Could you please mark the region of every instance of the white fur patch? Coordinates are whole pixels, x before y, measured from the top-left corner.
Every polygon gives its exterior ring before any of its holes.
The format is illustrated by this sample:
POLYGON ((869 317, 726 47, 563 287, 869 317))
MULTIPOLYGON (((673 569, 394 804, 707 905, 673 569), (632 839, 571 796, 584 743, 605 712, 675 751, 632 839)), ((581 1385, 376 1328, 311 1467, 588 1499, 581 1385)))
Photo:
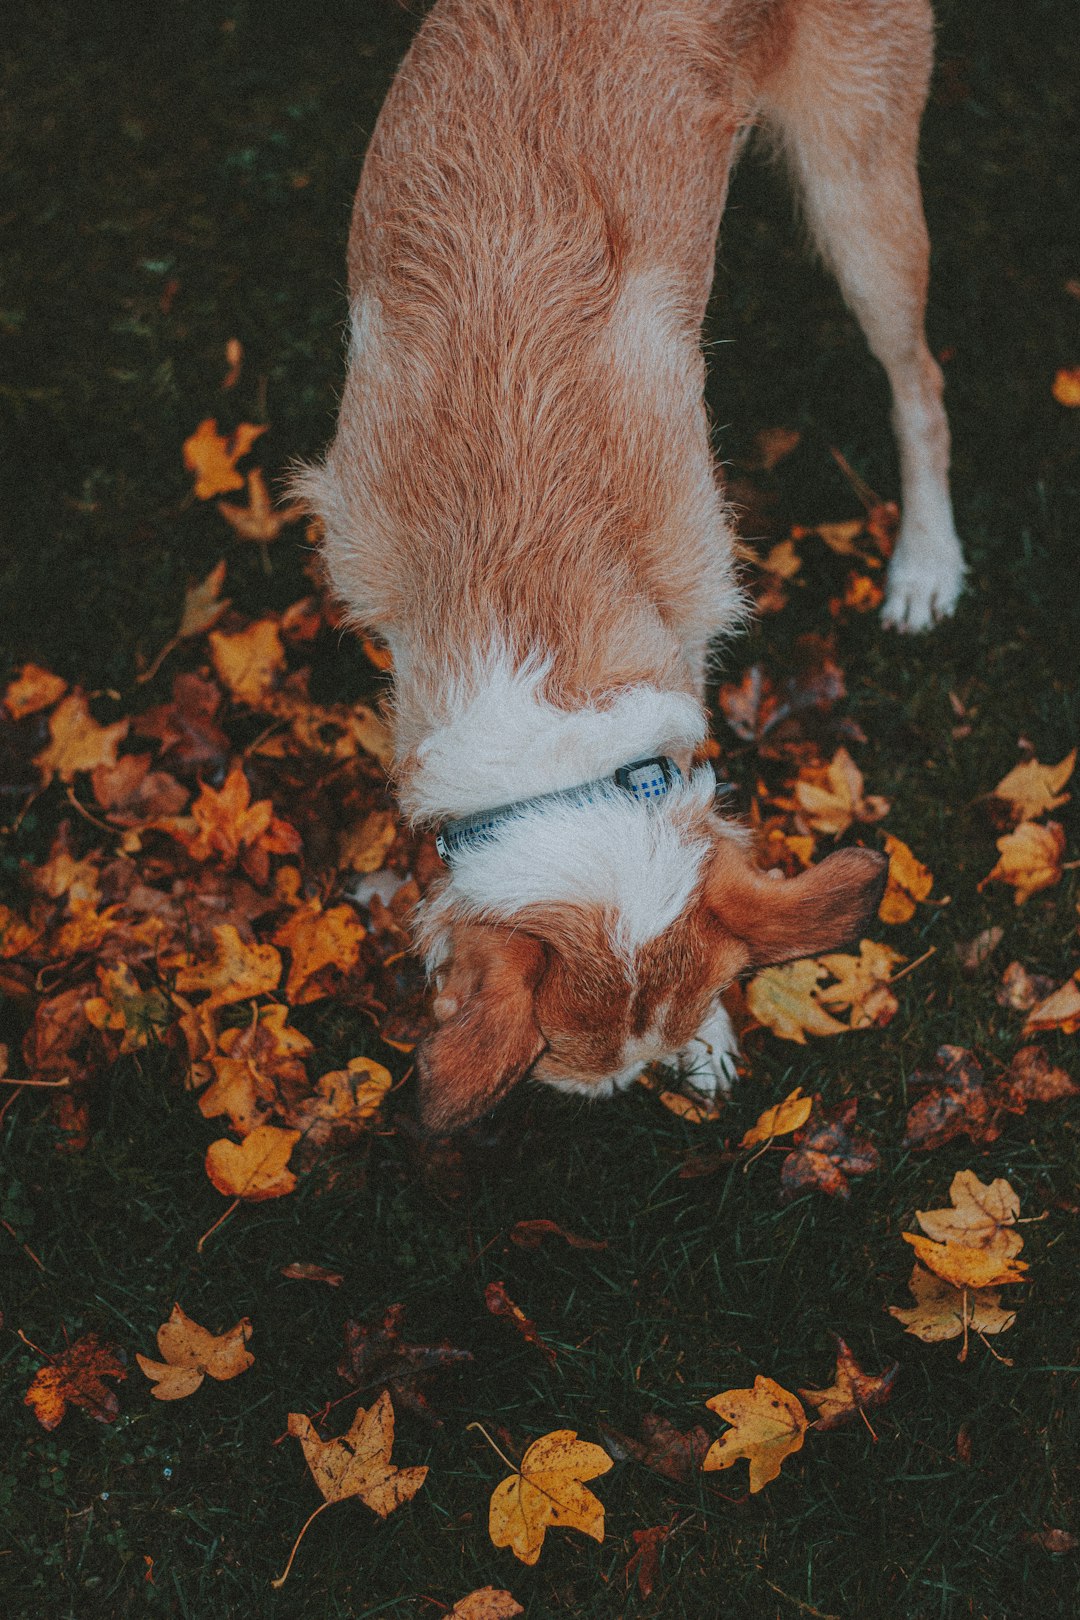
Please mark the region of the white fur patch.
POLYGON ((441 700, 446 719, 417 749, 417 767, 401 780, 401 799, 406 812, 417 821, 461 816, 602 777, 631 760, 696 745, 705 735, 706 719, 699 701, 688 693, 638 685, 616 692, 608 704, 594 704, 572 711, 555 707, 538 692, 550 669, 550 660, 536 656, 517 663, 503 647, 484 655, 466 676, 450 680, 441 700))
POLYGON ((588 805, 552 804, 526 809, 499 827, 493 839, 466 848, 454 857, 449 881, 435 905, 511 918, 526 907, 565 903, 597 906, 612 914, 612 943, 628 957, 640 946, 662 934, 682 912, 699 881, 708 841, 687 827, 687 814, 711 807, 716 789, 712 773, 707 767, 694 773, 689 783, 674 788, 658 805, 642 805, 617 789, 588 805))

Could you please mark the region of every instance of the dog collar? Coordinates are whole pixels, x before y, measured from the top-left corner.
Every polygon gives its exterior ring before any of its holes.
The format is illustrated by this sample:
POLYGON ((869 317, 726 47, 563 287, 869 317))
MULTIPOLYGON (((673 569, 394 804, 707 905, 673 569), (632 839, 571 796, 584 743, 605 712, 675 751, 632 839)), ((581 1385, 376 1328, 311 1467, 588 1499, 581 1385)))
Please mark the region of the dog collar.
POLYGON ((614 787, 641 803, 650 804, 662 799, 684 779, 676 763, 665 755, 637 760, 618 768, 611 774, 571 788, 552 791, 478 812, 447 822, 436 835, 436 847, 443 860, 449 864, 464 847, 491 840, 506 821, 543 804, 587 805, 606 795, 614 787))

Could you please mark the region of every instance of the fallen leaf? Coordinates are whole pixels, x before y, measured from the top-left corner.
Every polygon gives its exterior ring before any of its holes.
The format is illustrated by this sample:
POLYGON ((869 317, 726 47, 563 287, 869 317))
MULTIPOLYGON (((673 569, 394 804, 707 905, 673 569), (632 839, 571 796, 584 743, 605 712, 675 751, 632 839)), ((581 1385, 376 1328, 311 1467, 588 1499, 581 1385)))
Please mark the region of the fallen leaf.
POLYGON ((229 524, 239 539, 266 544, 277 539, 284 527, 297 521, 306 515, 304 503, 291 503, 283 507, 276 507, 272 504, 263 473, 257 468, 247 473, 247 486, 248 502, 246 506, 220 500, 216 502, 218 512, 229 524))
POLYGON ((801 959, 781 966, 767 968, 755 974, 746 987, 747 1007, 754 1018, 781 1038, 806 1045, 806 1035, 831 1036, 846 1032, 848 1026, 836 1020, 825 1009, 818 998, 818 987, 829 971, 814 959, 801 959))
POLYGON ((276 621, 267 618, 256 621, 245 629, 234 634, 212 629, 209 636, 211 658, 216 672, 235 700, 257 709, 266 704, 286 666, 286 658, 276 621))
POLYGON ((122 961, 114 967, 99 965, 97 972, 102 994, 85 1001, 85 1017, 98 1030, 121 1033, 120 1053, 128 1053, 143 1049, 160 1038, 175 1016, 168 997, 157 987, 143 991, 126 963, 122 961))
POLYGON ((901 1233, 902 1238, 914 1248, 918 1258, 929 1269, 955 1287, 981 1289, 997 1287, 1016 1282, 1023 1282, 1028 1263, 1005 1255, 998 1249, 988 1250, 978 1246, 952 1242, 938 1243, 918 1233, 901 1233))
POLYGON ((1080 1031, 1080 969, 1075 974, 1032 1009, 1024 1026, 1024 1035, 1059 1029, 1068 1035, 1080 1031))
POLYGON ((787 710, 782 704, 761 664, 755 664, 745 671, 741 683, 721 685, 717 694, 717 700, 724 716, 734 732, 744 741, 757 742, 787 710))
POLYGON ((1029 1101, 1048 1103, 1080 1095, 1080 1087, 1065 1070, 1052 1065, 1043 1048, 1028 1046, 1015 1052, 1008 1070, 999 1083, 1011 1106, 1021 1113, 1029 1101))
POLYGON ((657 1091, 658 1101, 672 1113, 691 1124, 713 1123, 720 1118, 723 1110, 722 1104, 712 1097, 693 1091, 692 1080, 687 1079, 688 1091, 676 1091, 661 1089, 657 1091))
POLYGON ((215 1005, 224 1005, 254 997, 276 989, 281 973, 281 959, 277 950, 269 944, 249 944, 242 940, 234 924, 224 923, 213 928, 214 952, 208 960, 198 961, 185 954, 167 960, 165 966, 176 967, 175 988, 182 994, 205 990, 215 1005))
POLYGON ((115 766, 117 762, 117 748, 129 730, 129 721, 124 719, 107 726, 99 725, 90 714, 85 694, 78 690, 70 693, 53 712, 49 720, 50 743, 33 761, 46 785, 57 775, 63 783, 71 783, 79 772, 91 771, 100 766, 115 766))
POLYGON ((804 1190, 820 1190, 831 1196, 847 1199, 850 1195, 848 1176, 868 1174, 878 1168, 881 1156, 868 1138, 851 1130, 857 1110, 857 1098, 848 1099, 827 1112, 820 1109, 820 1097, 814 1097, 814 1111, 793 1139, 793 1149, 785 1158, 781 1166, 781 1185, 785 1196, 791 1197, 804 1190))
POLYGON ((991 797, 1001 803, 1013 822, 1020 823, 1035 819, 1068 802, 1070 795, 1060 791, 1073 775, 1078 750, 1074 747, 1057 765, 1044 765, 1034 759, 1022 763, 1013 768, 994 788, 991 797))
POLYGON ((171 701, 145 711, 133 719, 133 728, 138 734, 156 739, 163 753, 180 766, 215 771, 223 766, 230 753, 229 739, 215 721, 222 695, 216 684, 195 674, 180 674, 173 680, 171 701))
POLYGON ((335 1288, 340 1287, 344 1280, 344 1275, 315 1263, 307 1262, 292 1262, 280 1268, 280 1274, 290 1280, 316 1281, 335 1288))
POLYGON ((491 1314, 510 1323, 527 1343, 535 1347, 553 1367, 556 1362, 556 1351, 542 1339, 534 1322, 510 1298, 502 1281, 492 1281, 487 1284, 485 1290, 485 1305, 491 1314))
POLYGON ((783 1101, 764 1110, 760 1115, 755 1125, 747 1130, 741 1140, 740 1146, 744 1148, 770 1141, 778 1135, 783 1135, 796 1130, 807 1121, 813 1108, 813 1098, 803 1095, 801 1087, 796 1087, 783 1101))
POLYGON ((1004 937, 1004 930, 996 925, 982 931, 971 940, 966 942, 957 942, 955 948, 962 970, 967 974, 973 974, 984 965, 1004 937))
POLYGON ((382 1519, 415 1496, 429 1474, 426 1466, 401 1469, 390 1462, 394 1441, 394 1410, 389 1393, 385 1389, 371 1408, 359 1407, 346 1434, 323 1442, 306 1414, 288 1413, 288 1433, 299 1440, 309 1469, 325 1502, 336 1502, 357 1496, 382 1519))
POLYGON ((68 682, 37 665, 28 662, 21 667, 19 674, 10 681, 0 701, 9 718, 15 722, 51 706, 59 701, 68 689, 68 682))
POLYGON ((945 1044, 937 1050, 932 1069, 915 1071, 910 1082, 915 1086, 929 1085, 931 1089, 908 1112, 904 1146, 927 1152, 965 1134, 976 1144, 982 1145, 996 1140, 1001 1131, 1000 1118, 1003 1107, 1002 1100, 986 1085, 983 1068, 968 1050, 945 1044))
POLYGON ((917 1303, 912 1307, 888 1307, 889 1314, 901 1322, 907 1331, 926 1343, 943 1342, 960 1336, 967 1329, 978 1334, 993 1335, 1006 1331, 1015 1322, 1016 1312, 1000 1308, 1000 1290, 995 1288, 981 1290, 957 1288, 916 1263, 909 1280, 909 1290, 917 1303))
POLYGON ((397 824, 393 811, 377 810, 369 813, 360 824, 345 835, 340 848, 339 863, 342 867, 361 874, 373 873, 382 869, 386 857, 397 836, 397 824))
POLYGON ((24 1397, 24 1403, 30 1407, 38 1421, 46 1430, 54 1430, 64 1417, 69 1406, 81 1407, 98 1422, 107 1423, 114 1421, 120 1413, 117 1394, 105 1385, 104 1378, 122 1380, 127 1377, 124 1352, 115 1345, 101 1340, 96 1333, 90 1332, 74 1342, 48 1364, 38 1369, 24 1397))
POLYGON ((157 1345, 163 1359, 160 1363, 137 1353, 136 1360, 143 1372, 154 1383, 153 1394, 157 1400, 170 1401, 184 1398, 195 1392, 207 1374, 218 1381, 227 1381, 237 1376, 253 1364, 254 1356, 246 1347, 252 1333, 251 1322, 246 1316, 223 1334, 215 1336, 186 1315, 178 1304, 174 1303, 169 1319, 157 1331, 157 1345))
POLYGON ((290 951, 290 964, 284 992, 287 1000, 294 1005, 303 1005, 328 994, 332 985, 353 971, 359 961, 360 947, 366 932, 353 906, 341 904, 324 911, 319 899, 312 899, 292 912, 272 936, 274 944, 290 951))
POLYGON ((214 627, 230 606, 230 599, 221 598, 219 593, 226 577, 226 563, 221 559, 204 579, 186 590, 181 621, 176 634, 176 640, 190 639, 200 636, 214 627))
POLYGON ((373 1120, 392 1085, 392 1076, 383 1066, 365 1057, 351 1059, 347 1068, 326 1074, 318 1080, 314 1092, 287 1111, 288 1122, 303 1133, 305 1145, 324 1146, 332 1140, 350 1139, 358 1134, 373 1120))
POLYGON ((702 1465, 704 1471, 724 1470, 744 1458, 750 1463, 749 1491, 754 1495, 778 1475, 786 1458, 802 1448, 807 1425, 805 1411, 796 1397, 769 1378, 758 1374, 752 1389, 739 1389, 722 1392, 706 1401, 706 1405, 732 1426, 720 1439, 714 1442, 702 1465))
POLYGON ((477 1590, 460 1599, 448 1613, 445 1620, 512 1620, 526 1612, 508 1590, 488 1586, 477 1590))
POLYGON ((1020 1208, 1019 1196, 1006 1179, 1000 1178, 984 1185, 972 1170, 963 1170, 954 1175, 950 1188, 952 1208, 915 1212, 917 1220, 927 1236, 937 1243, 958 1243, 991 1251, 996 1256, 1007 1260, 1018 1254, 1023 1245, 1023 1239, 1015 1227, 1020 1208))
POLYGON ((227 439, 218 432, 216 419, 204 419, 183 444, 183 461, 187 470, 196 474, 195 494, 198 499, 205 500, 243 487, 244 480, 237 471, 236 463, 249 453, 256 440, 267 431, 267 427, 241 423, 227 439))
POLYGON ((626 1564, 625 1573, 627 1584, 636 1575, 639 1592, 645 1601, 651 1596, 659 1576, 659 1549, 671 1532, 666 1526, 657 1526, 632 1532, 636 1550, 626 1564))
MULTIPOLYGON (((1075 1551, 1080 1543, 1080 1539, 1073 1533, 1061 1528, 1048 1528, 1041 1531, 1027 1533, 1022 1539, 1029 1544, 1037 1546, 1054 1556, 1061 1556, 1075 1551)), ((1080 396, 1080 385, 1078 385, 1078 396, 1080 396)))
POLYGON ((803 766, 795 785, 795 802, 806 823, 816 831, 837 836, 846 831, 855 820, 866 823, 880 821, 890 810, 890 801, 875 795, 863 795, 864 777, 845 747, 841 746, 827 765, 803 766))
POLYGON ((801 440, 800 430, 786 427, 762 428, 755 435, 755 444, 757 453, 755 465, 765 471, 771 471, 797 447, 801 440))
POLYGON ((11 959, 30 952, 42 935, 43 929, 27 922, 8 906, 0 904, 0 958, 11 959))
POLYGON ((1007 965, 995 995, 996 1004, 1018 1011, 1028 1012, 1044 999, 1053 987, 1053 980, 1046 975, 1032 974, 1017 960, 1007 965))
POLYGON ((899 1371, 899 1363, 893 1362, 882 1375, 874 1376, 863 1373, 843 1338, 837 1336, 837 1359, 833 1386, 819 1390, 802 1388, 797 1392, 807 1404, 817 1409, 818 1415, 813 1426, 820 1432, 841 1427, 855 1420, 862 1412, 885 1404, 891 1397, 899 1371))
POLYGON ((1017 829, 996 841, 999 859, 993 869, 978 885, 979 893, 992 881, 999 881, 1015 887, 1015 904, 1021 905, 1034 894, 1056 885, 1061 879, 1065 840, 1064 828, 1057 822, 1040 823, 1024 820, 1017 829))
POLYGON ((533 1566, 538 1560, 548 1527, 558 1526, 576 1529, 602 1543, 604 1536, 604 1506, 584 1484, 612 1468, 612 1458, 598 1445, 578 1440, 576 1431, 561 1429, 540 1437, 529 1446, 517 1471, 498 1485, 491 1498, 489 1513, 489 1534, 494 1547, 508 1547, 521 1562, 533 1566))
POLYGON ((819 524, 807 532, 818 536, 834 554, 844 556, 862 556, 861 549, 854 544, 865 528, 861 518, 819 524))
POLYGON ((1067 407, 1080 407, 1080 367, 1058 369, 1055 374, 1052 385, 1052 395, 1056 402, 1067 407))
POLYGON ((885 597, 883 587, 868 575, 854 571, 848 574, 843 595, 836 599, 838 608, 863 613, 877 611, 885 597))
POLYGON ((254 881, 265 881, 268 870, 266 859, 270 854, 293 855, 300 853, 302 846, 300 835, 290 823, 276 816, 270 799, 252 802, 250 785, 242 766, 236 762, 219 790, 203 783, 187 817, 162 818, 157 826, 177 839, 195 861, 217 860, 227 868, 241 859, 254 881))
POLYGON ((661 1414, 645 1413, 641 1420, 642 1441, 637 1441, 605 1426, 601 1432, 611 1454, 620 1461, 630 1458, 667 1479, 680 1483, 687 1483, 697 1474, 712 1443, 712 1436, 704 1426, 699 1424, 684 1433, 661 1414))
POLYGON ((443 1341, 432 1344, 415 1344, 405 1340, 401 1333, 406 1307, 399 1303, 390 1306, 375 1325, 348 1320, 345 1324, 345 1352, 337 1369, 338 1375, 361 1390, 382 1385, 390 1390, 399 1406, 440 1427, 442 1421, 433 1411, 428 1396, 431 1379, 439 1372, 461 1367, 474 1361, 472 1353, 443 1341))
POLYGON ((539 1218, 530 1220, 518 1220, 510 1230, 508 1235, 511 1242, 519 1247, 530 1250, 538 1250, 546 1236, 558 1236, 574 1249, 601 1251, 608 1247, 606 1240, 592 1240, 579 1236, 548 1219, 539 1218))
POLYGON ((905 923, 915 914, 917 902, 924 901, 930 894, 933 884, 933 877, 929 869, 915 858, 908 845, 889 834, 885 834, 885 851, 889 858, 887 885, 879 907, 878 915, 881 921, 891 924, 905 923))
POLYGON ((229 391, 235 386, 239 379, 243 363, 243 346, 237 338, 233 337, 227 340, 225 347, 225 357, 227 369, 220 386, 223 391, 229 391))
POLYGON ((226 1197, 237 1197, 254 1202, 287 1195, 294 1190, 298 1178, 287 1167, 288 1160, 301 1135, 300 1131, 282 1129, 271 1125, 259 1124, 238 1144, 224 1137, 210 1144, 206 1152, 205 1164, 207 1175, 216 1189, 226 1197))
POLYGON ((898 1009, 898 1002, 889 985, 896 968, 907 959, 903 955, 887 946, 870 940, 862 940, 858 956, 842 953, 832 953, 815 958, 838 982, 816 989, 816 1001, 833 1012, 850 1011, 849 1027, 853 1029, 887 1025, 898 1009))
POLYGON ((151 758, 150 754, 127 754, 120 757, 114 766, 100 765, 90 775, 95 801, 116 826, 131 828, 144 826, 157 819, 177 814, 187 802, 190 792, 168 772, 150 770, 151 758))

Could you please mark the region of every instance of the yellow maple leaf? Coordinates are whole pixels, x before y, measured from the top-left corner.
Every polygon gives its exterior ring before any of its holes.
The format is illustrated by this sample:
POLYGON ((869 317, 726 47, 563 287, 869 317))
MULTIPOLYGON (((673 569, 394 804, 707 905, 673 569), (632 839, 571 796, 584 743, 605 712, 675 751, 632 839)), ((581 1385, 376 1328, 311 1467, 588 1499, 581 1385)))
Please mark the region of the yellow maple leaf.
POLYGON ((174 987, 181 993, 207 991, 213 1004, 223 1005, 257 996, 275 989, 281 973, 281 956, 272 945, 243 942, 234 923, 218 924, 213 930, 215 942, 213 955, 206 961, 195 961, 186 954, 168 959, 167 966, 178 968, 174 987))
POLYGON ((1015 904, 1021 905, 1034 894, 1056 885, 1061 879, 1065 839, 1064 828, 1057 822, 1040 823, 1024 820, 1016 830, 995 841, 1000 856, 997 864, 978 886, 980 893, 991 881, 999 881, 1015 887, 1015 904))
POLYGON ((901 1322, 907 1331, 926 1343, 942 1342, 958 1337, 968 1329, 980 1334, 993 1335, 1006 1331, 1016 1319, 1016 1312, 1000 1308, 1000 1289, 960 1289, 916 1263, 909 1280, 909 1289, 917 1304, 911 1307, 888 1307, 889 1314, 901 1322))
POLYGON ((367 1057, 351 1059, 346 1068, 323 1075, 317 1083, 313 1094, 303 1099, 288 1111, 288 1118, 304 1135, 306 1141, 318 1145, 330 1139, 335 1127, 358 1128, 374 1118, 392 1085, 392 1077, 386 1068, 367 1057))
POLYGON ((495 1547, 507 1547, 526 1565, 537 1563, 548 1527, 561 1526, 576 1529, 602 1543, 604 1536, 604 1506, 583 1482, 599 1477, 613 1467, 612 1457, 600 1446, 579 1440, 576 1431, 561 1429, 540 1437, 529 1446, 518 1470, 498 1485, 491 1498, 489 1512, 489 1535, 495 1547))
POLYGON ((911 1245, 924 1265, 955 1287, 981 1289, 1024 1281, 1028 1266, 1027 1262, 1004 1256, 996 1250, 951 1241, 938 1243, 919 1233, 902 1233, 903 1239, 911 1245))
POLYGON ((690 1081, 690 1089, 687 1093, 663 1089, 657 1092, 659 1102, 671 1112, 691 1124, 713 1123, 721 1117, 722 1108, 715 1099, 694 1091, 690 1081))
POLYGON ((304 503, 292 503, 283 507, 275 507, 272 503, 263 473, 257 468, 247 474, 248 505, 244 506, 219 500, 216 504, 217 509, 240 539, 265 544, 277 539, 284 527, 297 521, 306 514, 304 503))
POLYGON ((1067 407, 1080 407, 1080 367, 1060 368, 1055 374, 1052 385, 1052 395, 1056 402, 1067 407))
POLYGON ((815 959, 838 981, 817 990, 816 997, 820 1004, 834 1011, 850 1010, 849 1027, 854 1029, 886 1024, 896 1012, 898 1004, 889 982, 897 966, 906 960, 902 954, 881 943, 863 939, 857 956, 846 953, 831 953, 815 959))
POLYGON ((707 1400, 706 1405, 733 1426, 708 1451, 702 1464, 703 1471, 722 1471, 744 1457, 750 1464, 749 1491, 754 1495, 777 1476, 786 1458, 802 1448, 807 1425, 806 1414, 798 1398, 768 1377, 757 1375, 752 1389, 739 1389, 723 1392, 707 1400))
POLYGON ((211 657, 215 670, 233 698, 254 708, 264 707, 286 666, 286 659, 277 624, 270 618, 259 620, 235 634, 212 629, 209 636, 211 657))
POLYGON ((1075 746, 1057 765, 1044 765, 1034 759, 1015 766, 995 787, 991 796, 1007 805, 1014 821, 1022 822, 1034 819, 1068 802, 1070 794, 1060 792, 1072 775, 1078 757, 1075 746))
POLYGON ((244 480, 237 470, 237 462, 248 454, 256 441, 267 429, 265 425, 258 426, 242 422, 227 439, 219 433, 216 419, 204 419, 183 444, 183 459, 185 467, 196 475, 195 494, 198 499, 205 500, 243 487, 244 480))
POLYGON ((853 821, 876 822, 889 812, 889 801, 877 795, 865 795, 863 775, 846 749, 840 746, 828 765, 804 765, 795 784, 795 802, 806 823, 816 831, 834 835, 844 833, 853 821))
POLYGON ((154 1382, 153 1394, 156 1399, 170 1401, 184 1398, 194 1392, 207 1374, 218 1381, 227 1381, 237 1376, 253 1364, 254 1356, 246 1347, 252 1333, 251 1321, 245 1316, 224 1334, 215 1336, 186 1315, 175 1302, 169 1318, 157 1331, 157 1344, 163 1360, 158 1362, 137 1353, 136 1361, 146 1376, 154 1382))
POLYGON ((8 685, 0 702, 13 722, 57 703, 67 690, 67 682, 43 668, 28 662, 22 666, 18 674, 8 685))
POLYGON ((176 633, 176 639, 189 639, 194 638, 210 630, 230 607, 230 599, 221 598, 219 594, 226 575, 226 563, 221 559, 203 580, 190 587, 186 592, 180 625, 176 633))
POLYGON ((284 994, 292 1005, 302 1005, 329 993, 318 977, 325 969, 332 968, 338 973, 347 974, 356 966, 366 932, 352 906, 341 904, 324 911, 318 899, 313 899, 296 910, 281 924, 273 936, 274 944, 289 949, 291 958, 284 994))
POLYGON ((740 1143, 740 1147, 750 1147, 799 1129, 808 1119, 813 1108, 813 1098, 803 1095, 801 1087, 796 1087, 783 1101, 764 1110, 753 1127, 747 1130, 740 1143))
POLYGON ((512 1620, 526 1612, 509 1591, 488 1586, 477 1590, 458 1600, 445 1620, 512 1620))
POLYGON ((933 887, 933 877, 929 869, 916 859, 908 845, 891 834, 885 834, 885 851, 889 859, 887 886, 879 907, 878 916, 884 923, 897 924, 907 921, 914 915, 917 902, 925 900, 933 887))
POLYGON ((123 719, 111 725, 99 725, 90 714, 85 694, 77 690, 70 693, 54 711, 49 720, 50 744, 33 760, 46 784, 56 775, 65 783, 71 783, 78 772, 92 770, 101 765, 116 766, 117 748, 127 733, 130 721, 123 719))
POLYGON ((831 1036, 845 1032, 848 1026, 839 1022, 828 1013, 818 1000, 818 987, 829 971, 817 961, 808 958, 759 971, 746 986, 747 1007, 754 1018, 781 1038, 806 1045, 806 1033, 831 1036))
POLYGON ((1015 1256, 1023 1246, 1023 1239, 1015 1228, 1020 1208, 1019 1196, 1006 1179, 998 1178, 987 1184, 982 1183, 972 1170, 956 1172, 950 1187, 952 1208, 926 1211, 916 1210, 916 1218, 926 1235, 938 1243, 959 1243, 988 1250, 1005 1259, 1015 1256))
MULTIPOLYGON (((268 694, 263 707, 288 723, 292 737, 301 748, 339 760, 354 758, 361 751, 370 754, 388 771, 392 765, 394 757, 393 740, 388 727, 368 705, 318 705, 287 690, 268 694)), ((281 752, 281 739, 272 737, 258 751, 273 754, 281 752)))
POLYGON ((1024 1035, 1056 1029, 1068 1034, 1080 1032, 1080 969, 1031 1010, 1024 1027, 1024 1035))
POLYGON ((238 1145, 225 1137, 211 1143, 206 1151, 205 1166, 210 1181, 223 1196, 259 1201, 286 1195, 295 1189, 297 1177, 287 1166, 287 1161, 301 1135, 300 1131, 259 1124, 238 1145))
POLYGON ((397 835, 397 824, 393 811, 377 810, 367 814, 362 822, 346 834, 342 841, 339 858, 339 865, 361 874, 369 874, 380 870, 397 835))

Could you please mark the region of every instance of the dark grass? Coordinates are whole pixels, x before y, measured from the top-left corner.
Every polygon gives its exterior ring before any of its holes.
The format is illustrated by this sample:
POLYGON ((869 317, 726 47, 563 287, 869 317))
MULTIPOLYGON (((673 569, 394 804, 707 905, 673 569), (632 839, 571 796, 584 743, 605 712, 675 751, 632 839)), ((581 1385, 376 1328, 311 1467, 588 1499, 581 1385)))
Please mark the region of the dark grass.
MULTIPOLYGON (((1052 404, 1053 369, 1080 362, 1080 302, 1063 288, 1080 270, 1075 10, 1068 0, 942 8, 940 92, 927 117, 924 171, 935 258, 930 340, 947 361, 959 518, 974 570, 956 622, 919 641, 899 641, 858 620, 838 632, 869 787, 895 798, 889 826, 929 860, 949 904, 888 935, 908 956, 939 948, 901 987, 901 1012, 887 1029, 800 1049, 765 1037, 719 1126, 692 1129, 638 1093, 600 1110, 524 1093, 466 1143, 463 1191, 396 1134, 323 1166, 290 1198, 244 1210, 197 1256, 194 1244, 222 1208, 199 1163, 210 1133, 159 1052, 117 1064, 87 1153, 58 1157, 51 1128, 28 1095, 7 1114, 2 1215, 42 1259, 40 1271, 4 1233, 0 1590, 12 1620, 110 1615, 432 1616, 476 1585, 509 1585, 534 1620, 551 1615, 1000 1617, 1075 1615, 1077 1558, 1054 1560, 1023 1537, 1048 1525, 1078 1531, 1077 1111, 1034 1108, 987 1150, 902 1151, 909 1076, 946 1039, 1008 1059, 1019 1021, 993 1003, 993 976, 962 978, 951 945, 995 921, 1007 931, 998 956, 1062 978, 1076 963, 1076 874, 1019 910, 1005 890, 976 891, 995 854, 978 798, 1015 762, 1018 737, 1054 761, 1077 739, 1079 648, 1076 544, 1080 417, 1052 404), (554 1533, 532 1572, 489 1545, 485 1504, 503 1468, 468 1421, 506 1427, 516 1445, 564 1424, 595 1440, 602 1423, 633 1433, 651 1410, 686 1428, 704 1418, 703 1399, 766 1372, 789 1387, 828 1382, 835 1330, 871 1370, 901 1359, 896 1397, 866 1427, 815 1437, 758 1498, 741 1498, 743 1469, 680 1488, 626 1463, 597 1484, 608 1511, 604 1545, 554 1533), (398 1456, 432 1468, 416 1503, 382 1525, 353 1502, 319 1518, 282 1593, 268 1587, 317 1497, 293 1441, 277 1445, 288 1409, 314 1411, 346 1390, 335 1373, 345 1316, 370 1317, 397 1300, 416 1340, 449 1337, 477 1360, 438 1384, 439 1432, 401 1417, 398 1456), (1009 1177, 1040 1224, 1027 1229, 1033 1277, 999 1359, 908 1339, 882 1308, 904 1300, 909 1256, 898 1235, 962 1167, 1009 1177), (49 1437, 19 1403, 38 1362, 12 1330, 51 1350, 87 1329, 145 1351, 174 1298, 211 1327, 252 1316, 254 1369, 179 1406, 159 1406, 133 1365, 114 1426, 72 1415, 49 1437), (859 1101, 883 1162, 843 1206, 810 1196, 779 1206, 776 1155, 680 1180, 686 1152, 734 1136, 792 1084, 859 1101), (560 1353, 552 1370, 484 1311, 483 1285, 500 1277, 560 1353), (654 1600, 643 1604, 623 1576, 635 1528, 673 1524, 654 1600), (505 1241, 514 1220, 538 1215, 608 1244, 603 1251, 519 1250, 505 1241), (346 1273, 341 1291, 281 1279, 281 1265, 311 1259, 346 1273), (950 690, 969 707, 972 734, 954 739, 950 690)), ((5 31, 0 389, 7 441, 0 568, 4 655, 35 658, 91 689, 118 688, 127 713, 136 665, 172 633, 182 588, 220 555, 223 533, 214 512, 188 506, 179 442, 208 413, 270 420, 267 466, 316 450, 329 434, 340 371, 347 210, 367 131, 417 18, 390 5, 252 6, 208 0, 169 8, 36 6, 5 31), (237 334, 248 356, 236 395, 219 395, 223 343, 237 334)), ((711 403, 723 455, 738 462, 762 425, 798 425, 804 441, 773 482, 777 522, 845 516, 856 508, 827 450, 835 444, 882 494, 896 494, 884 386, 828 279, 805 259, 776 178, 751 163, 732 188, 714 305, 711 403)), ((827 628, 825 566, 729 656, 781 668, 797 630, 827 628)), ((248 613, 300 595, 302 552, 282 541, 266 574, 257 553, 229 548, 230 592, 248 613)), ((45 798, 4 843, 5 873, 42 856, 58 808, 45 798)), ((355 696, 367 682, 361 657, 346 643, 320 676, 326 695, 355 696)), ((362 1033, 341 1020, 322 1027, 326 1053, 359 1049, 362 1033)), ((1075 1039, 1049 1038, 1047 1050, 1075 1067, 1075 1039)), ((752 787, 753 760, 735 757, 732 774, 752 787)))

